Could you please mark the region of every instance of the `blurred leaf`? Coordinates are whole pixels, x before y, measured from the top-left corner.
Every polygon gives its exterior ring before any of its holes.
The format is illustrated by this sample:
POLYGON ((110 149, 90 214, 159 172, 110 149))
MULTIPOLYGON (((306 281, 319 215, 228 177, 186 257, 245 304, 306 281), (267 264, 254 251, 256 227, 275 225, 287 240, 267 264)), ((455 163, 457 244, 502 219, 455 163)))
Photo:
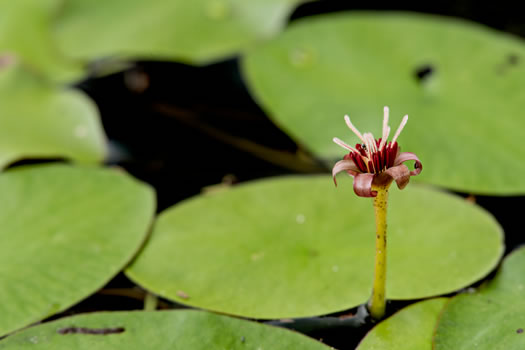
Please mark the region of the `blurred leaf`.
POLYGON ((177 311, 145 312, 104 312, 73 316, 27 329, 0 342, 0 349, 29 349, 76 350, 119 349, 158 350, 162 349, 179 350, 241 349, 246 350, 268 349, 277 350, 282 349, 327 350, 331 348, 300 334, 279 328, 206 312, 193 310, 181 310, 177 311), (72 327, 79 328, 87 328, 94 331, 108 328, 116 333, 103 335, 67 333, 61 334, 72 327))
POLYGON ((279 32, 285 24, 289 14, 301 0, 156 0, 147 2, 139 0, 113 0, 102 2, 94 2, 90 0, 69 0, 65 4, 59 17, 56 28, 56 35, 60 47, 71 56, 87 60, 93 60, 109 56, 129 58, 174 60, 202 64, 232 56, 258 40, 270 37, 279 32))
POLYGON ((296 22, 282 35, 265 45, 258 46, 244 58, 244 72, 252 91, 276 121, 313 151, 329 159, 342 158, 344 151, 330 141, 335 135, 354 144, 358 139, 344 126, 343 115, 348 114, 358 129, 380 135, 383 105, 391 106, 392 128, 396 128, 402 117, 406 113, 411 117, 399 140, 403 150, 417 153, 426 169, 417 180, 461 191, 488 194, 525 194, 525 175, 525 147, 522 141, 522 131, 525 127, 523 112, 525 105, 525 46, 521 40, 471 23, 448 18, 415 14, 358 12, 350 14, 337 14, 306 18, 296 22))
POLYGON ((64 1, 60 0, 0 0, 0 55, 7 52, 18 55, 26 64, 43 73, 49 78, 55 81, 70 81, 76 79, 82 75, 82 68, 79 63, 68 60, 59 52, 52 37, 51 26, 51 21, 58 7, 64 1))
MULTIPOLYGON (((126 271, 127 275, 139 284, 159 295, 192 306, 248 317, 270 319, 319 315, 344 310, 366 302, 372 283, 375 236, 375 227, 372 202, 354 195, 350 179, 341 179, 339 188, 335 188, 329 176, 279 178, 253 182, 219 193, 201 195, 183 202, 163 212, 156 222, 152 236, 141 253, 126 271)), ((486 275, 498 262, 503 250, 501 229, 492 217, 478 207, 454 196, 422 187, 410 186, 403 191, 392 190, 389 218, 389 238, 387 297, 391 299, 413 299, 448 293, 470 284, 486 275)))
POLYGON ((380 323, 371 330, 358 346, 357 350, 370 350, 377 349, 400 350, 432 350, 432 339, 437 320, 440 313, 448 299, 444 298, 438 298, 424 301, 408 306, 380 323))
POLYGON ((144 239, 155 209, 154 194, 150 188, 118 171, 87 168, 78 168, 62 165, 28 166, 12 169, 0 175, 0 277, 0 336, 43 319, 67 308, 83 299, 100 288, 119 272, 135 253, 144 239))
POLYGON ((79 91, 68 89, 59 89, 47 81, 33 74, 18 63, 16 57, 10 56, 0 56, 6 63, 0 66, 0 169, 15 161, 26 158, 67 158, 82 163, 96 163, 103 160, 106 152, 105 137, 96 108, 92 101, 79 91))
POLYGON ((520 248, 506 257, 500 270, 493 280, 473 294, 462 294, 455 297, 445 308, 438 325, 434 341, 436 350, 452 349, 456 350, 471 349, 482 350, 525 349, 525 301, 524 297, 525 287, 525 248, 520 248))

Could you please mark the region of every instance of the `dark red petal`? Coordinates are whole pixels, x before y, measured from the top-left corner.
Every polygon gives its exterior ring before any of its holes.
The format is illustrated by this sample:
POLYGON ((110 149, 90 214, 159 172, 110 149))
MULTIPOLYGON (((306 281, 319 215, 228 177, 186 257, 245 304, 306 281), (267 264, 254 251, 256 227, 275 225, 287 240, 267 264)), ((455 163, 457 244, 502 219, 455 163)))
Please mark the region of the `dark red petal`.
POLYGON ((374 173, 379 173, 381 171, 379 159, 379 153, 374 153, 372 154, 374 166, 374 173))
POLYGON ((367 156, 365 149, 363 148, 361 144, 356 144, 356 149, 359 153, 359 154, 363 156, 367 156))
POLYGON ((374 168, 372 159, 371 158, 368 162, 368 172, 374 173, 372 172, 374 172, 374 168))
POLYGON ((381 153, 380 160, 381 158, 381 170, 385 169, 386 165, 387 167, 386 153, 387 155, 386 149, 384 146, 383 148, 380 153, 381 153))
POLYGON ((394 162, 397 156, 398 152, 398 147, 399 149, 397 142, 393 142, 395 143, 390 143, 389 152, 389 162, 388 167, 390 167, 395 166, 394 162))
POLYGON ((352 160, 346 159, 348 160, 342 160, 337 162, 334 166, 332 170, 332 174, 334 183, 337 187, 336 176, 337 174, 342 171, 346 171, 349 175, 354 176, 356 176, 359 172, 359 170, 355 164, 352 160))
POLYGON ((390 148, 388 144, 384 149, 385 155, 384 154, 386 166, 387 168, 391 166, 390 163, 391 163, 390 154, 390 148))
POLYGON ((361 157, 361 156, 354 152, 352 154, 354 162, 360 170, 362 172, 367 172, 367 169, 366 165, 361 157))
POLYGON ((396 182, 397 185, 399 189, 403 189, 409 182, 411 174, 411 173, 407 166, 402 164, 400 165, 389 168, 385 171, 385 173, 392 177, 396 182))
POLYGON ((374 174, 366 173, 360 173, 355 176, 354 179, 353 189, 356 194, 361 197, 374 197, 378 194, 376 191, 372 191, 372 183, 375 176, 374 174))
POLYGON ((415 160, 414 169, 414 170, 410 172, 410 175, 413 176, 418 175, 422 170, 422 164, 419 159, 414 153, 408 152, 401 152, 396 158, 394 162, 394 166, 400 165, 406 161, 411 160, 415 160))

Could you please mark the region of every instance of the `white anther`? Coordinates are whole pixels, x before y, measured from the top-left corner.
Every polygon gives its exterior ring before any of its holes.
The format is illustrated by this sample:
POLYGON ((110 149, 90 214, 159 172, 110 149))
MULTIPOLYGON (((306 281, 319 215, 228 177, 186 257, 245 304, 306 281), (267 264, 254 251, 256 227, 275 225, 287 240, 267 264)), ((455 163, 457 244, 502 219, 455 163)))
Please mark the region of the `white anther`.
POLYGON ((359 153, 356 149, 350 146, 338 138, 336 137, 334 137, 333 140, 333 142, 342 147, 349 150, 354 152, 359 153))
POLYGON ((388 126, 389 116, 389 109, 386 105, 384 108, 384 117, 383 124, 382 135, 384 139, 388 126))
POLYGON ((366 141, 367 148, 369 155, 372 153, 377 151, 377 149, 374 137, 372 133, 366 133, 365 132, 364 137, 366 141))
POLYGON ((390 129, 388 125, 389 117, 389 110, 388 106, 385 106, 384 109, 384 116, 382 132, 382 140, 380 144, 379 148, 381 151, 386 143, 390 129))
POLYGON ((405 115, 402 120, 399 127, 398 128, 392 140, 392 143, 396 142, 397 139, 403 129, 407 123, 408 119, 408 115, 405 115))
POLYGON ((379 150, 382 150, 385 146, 387 142, 388 137, 390 133, 390 129, 391 130, 389 126, 387 126, 386 134, 385 132, 383 132, 383 136, 379 147, 379 150))
POLYGON ((362 142, 366 144, 365 140, 363 137, 363 136, 351 122, 350 118, 347 114, 346 116, 345 114, 344 119, 347 125, 359 138, 362 142))

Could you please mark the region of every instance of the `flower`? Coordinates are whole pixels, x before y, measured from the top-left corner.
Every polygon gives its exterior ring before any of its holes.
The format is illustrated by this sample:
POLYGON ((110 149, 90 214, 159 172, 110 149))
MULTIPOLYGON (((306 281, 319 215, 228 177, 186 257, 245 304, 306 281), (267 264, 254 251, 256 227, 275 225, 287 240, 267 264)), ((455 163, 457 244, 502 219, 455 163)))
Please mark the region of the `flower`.
POLYGON ((414 153, 406 152, 401 153, 397 141, 400 134, 408 120, 408 115, 405 115, 392 140, 388 143, 387 139, 390 133, 390 127, 388 126, 389 110, 385 105, 384 110, 383 130, 381 138, 375 139, 372 133, 367 133, 361 134, 351 122, 347 114, 344 118, 347 125, 359 138, 363 142, 356 144, 355 148, 348 145, 339 139, 334 137, 333 141, 340 146, 350 151, 342 160, 337 162, 334 166, 332 172, 334 182, 337 186, 336 175, 340 172, 345 171, 350 175, 354 177, 354 182, 353 187, 356 194, 362 197, 375 197, 378 192, 373 190, 373 187, 383 186, 388 187, 392 181, 396 181, 398 188, 403 189, 408 183, 411 177, 419 174, 422 170, 422 164, 418 158, 414 153), (403 163, 409 160, 415 160, 414 170, 410 171, 403 163))

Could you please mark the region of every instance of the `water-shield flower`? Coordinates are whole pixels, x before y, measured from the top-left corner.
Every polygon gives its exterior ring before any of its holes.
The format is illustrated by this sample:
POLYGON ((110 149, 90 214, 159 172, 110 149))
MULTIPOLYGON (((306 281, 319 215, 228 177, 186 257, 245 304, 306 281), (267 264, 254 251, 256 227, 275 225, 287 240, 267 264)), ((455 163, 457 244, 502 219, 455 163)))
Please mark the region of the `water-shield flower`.
POLYGON ((340 172, 345 171, 350 175, 354 177, 354 182, 353 187, 356 194, 362 197, 375 197, 378 193, 372 189, 378 186, 388 186, 392 181, 396 181, 397 186, 402 190, 408 183, 411 176, 418 175, 422 169, 422 165, 419 159, 414 153, 406 152, 401 152, 397 140, 408 120, 408 116, 405 115, 392 140, 388 142, 388 137, 390 133, 390 127, 388 126, 389 112, 388 107, 384 107, 384 115, 382 137, 376 140, 372 133, 367 133, 361 134, 353 124, 348 116, 344 117, 347 126, 355 133, 362 143, 358 143, 354 148, 337 138, 332 139, 335 143, 350 151, 342 160, 337 162, 333 168, 332 173, 334 182, 337 186, 336 175, 340 172), (403 163, 409 160, 415 160, 414 170, 410 170, 403 163))

